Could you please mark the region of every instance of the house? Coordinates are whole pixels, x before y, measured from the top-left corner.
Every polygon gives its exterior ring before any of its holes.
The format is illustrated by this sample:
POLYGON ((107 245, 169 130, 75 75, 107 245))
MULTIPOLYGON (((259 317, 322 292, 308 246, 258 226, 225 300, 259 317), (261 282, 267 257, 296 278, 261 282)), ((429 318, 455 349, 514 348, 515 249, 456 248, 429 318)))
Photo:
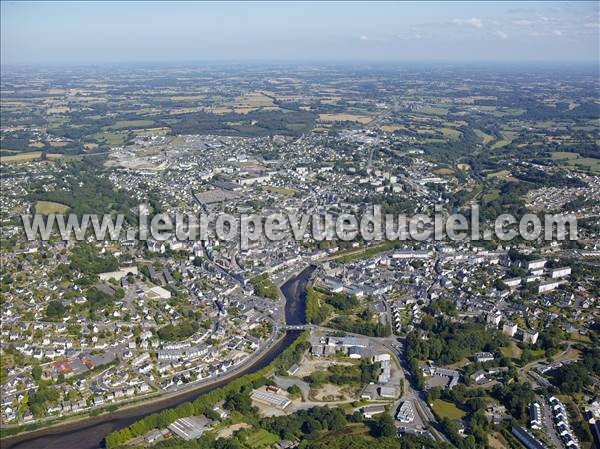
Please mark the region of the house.
POLYGON ((297 364, 293 364, 287 371, 290 376, 296 375, 295 374, 297 371, 298 373, 299 367, 297 364))
POLYGON ((471 373, 471 378, 473 382, 478 383, 484 382, 487 380, 485 370, 479 370, 472 374, 471 373))
POLYGON ((479 352, 474 355, 474 360, 478 363, 483 363, 494 360, 494 357, 492 353, 488 352, 479 352))

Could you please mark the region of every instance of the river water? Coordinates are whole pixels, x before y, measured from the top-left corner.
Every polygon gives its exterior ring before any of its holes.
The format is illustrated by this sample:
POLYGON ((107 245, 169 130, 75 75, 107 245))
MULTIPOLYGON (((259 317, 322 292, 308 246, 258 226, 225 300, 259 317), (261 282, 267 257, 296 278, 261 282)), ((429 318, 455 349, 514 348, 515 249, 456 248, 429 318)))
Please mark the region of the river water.
MULTIPOLYGON (((190 401, 243 375, 255 372, 266 366, 300 336, 300 331, 288 331, 284 337, 272 348, 255 362, 228 379, 206 386, 183 392, 175 396, 170 396, 151 403, 132 407, 128 409, 57 426, 53 428, 44 429, 2 440, 0 444, 1 449, 95 449, 102 448, 105 436, 115 430, 121 429, 150 414, 169 408, 175 407, 185 402, 190 401)), ((310 266, 296 276, 287 281, 281 288, 286 300, 285 314, 287 324, 294 325, 304 324, 305 294, 305 287, 315 267, 310 266)))

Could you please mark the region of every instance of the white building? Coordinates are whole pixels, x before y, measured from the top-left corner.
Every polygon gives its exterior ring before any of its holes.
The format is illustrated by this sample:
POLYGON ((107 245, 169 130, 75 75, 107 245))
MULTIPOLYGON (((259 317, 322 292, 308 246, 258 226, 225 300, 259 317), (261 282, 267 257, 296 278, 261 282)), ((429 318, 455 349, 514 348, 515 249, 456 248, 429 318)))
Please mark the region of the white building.
POLYGON ((560 267, 562 268, 557 268, 550 270, 550 277, 554 279, 569 276, 571 273, 571 268, 569 267, 560 267))

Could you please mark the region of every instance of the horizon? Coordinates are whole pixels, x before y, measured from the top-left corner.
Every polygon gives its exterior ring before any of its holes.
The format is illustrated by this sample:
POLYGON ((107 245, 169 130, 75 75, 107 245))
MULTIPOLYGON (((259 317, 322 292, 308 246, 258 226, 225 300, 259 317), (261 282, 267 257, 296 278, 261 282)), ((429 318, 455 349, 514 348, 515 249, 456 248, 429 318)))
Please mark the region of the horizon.
POLYGON ((278 3, 274 2, 187 3, 141 2, 105 3, 63 2, 2 2, 2 66, 43 65, 168 64, 281 62, 318 63, 327 62, 370 63, 438 63, 599 64, 599 6, 597 2, 527 2, 445 3, 379 2, 374 9, 372 3, 305 2, 278 3))

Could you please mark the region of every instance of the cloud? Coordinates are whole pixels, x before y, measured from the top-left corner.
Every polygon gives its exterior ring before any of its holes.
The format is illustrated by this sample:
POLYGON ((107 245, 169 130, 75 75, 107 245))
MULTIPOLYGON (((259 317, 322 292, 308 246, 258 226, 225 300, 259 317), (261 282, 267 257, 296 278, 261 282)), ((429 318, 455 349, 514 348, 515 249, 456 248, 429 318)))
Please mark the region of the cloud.
POLYGON ((362 35, 358 38, 363 41, 368 41, 369 39, 369 37, 365 35, 362 35))
POLYGON ((553 33, 556 36, 563 36, 563 32, 559 30, 554 30, 553 33))
POLYGON ((452 23, 459 26, 463 26, 472 28, 479 29, 483 28, 483 24, 481 20, 481 19, 475 17, 468 19, 454 19, 452 23))
POLYGON ((513 24, 517 26, 530 26, 534 24, 534 22, 530 20, 524 19, 519 19, 521 20, 517 20, 513 21, 513 24))
POLYGON ((504 40, 508 39, 508 34, 503 31, 499 30, 494 33, 494 34, 501 39, 504 40))

